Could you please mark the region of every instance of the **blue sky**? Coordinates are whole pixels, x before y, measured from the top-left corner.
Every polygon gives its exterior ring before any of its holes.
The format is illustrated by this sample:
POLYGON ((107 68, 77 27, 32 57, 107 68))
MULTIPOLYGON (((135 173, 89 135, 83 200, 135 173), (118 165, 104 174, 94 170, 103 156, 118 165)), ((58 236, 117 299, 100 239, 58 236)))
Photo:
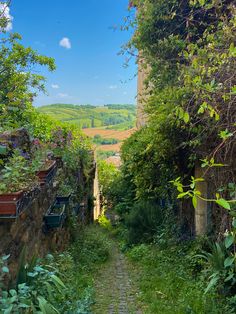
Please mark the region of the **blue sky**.
POLYGON ((32 47, 42 54, 55 58, 57 69, 53 74, 44 70, 40 72, 47 77, 47 87, 48 95, 39 95, 35 100, 35 105, 40 106, 55 103, 93 104, 98 105, 110 103, 136 103, 136 65, 133 59, 128 68, 122 67, 125 61, 124 57, 117 55, 121 47, 130 37, 132 33, 111 30, 114 25, 122 25, 123 19, 127 14, 128 0, 12 0, 10 13, 13 17, 13 31, 18 32, 23 36, 23 44, 32 47))

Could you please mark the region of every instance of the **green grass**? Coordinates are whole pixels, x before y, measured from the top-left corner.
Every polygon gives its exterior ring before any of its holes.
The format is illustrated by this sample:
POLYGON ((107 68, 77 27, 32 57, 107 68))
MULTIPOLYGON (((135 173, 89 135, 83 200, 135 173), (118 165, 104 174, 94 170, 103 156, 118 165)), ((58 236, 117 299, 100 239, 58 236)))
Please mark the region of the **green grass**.
POLYGON ((183 250, 179 247, 170 247, 167 249, 161 249, 154 245, 148 245, 142 244, 135 247, 128 252, 128 256, 133 264, 136 272, 137 280, 140 290, 140 301, 146 305, 145 314, 155 314, 159 313, 164 314, 218 314, 227 313, 227 309, 225 309, 223 304, 217 296, 213 294, 203 294, 206 287, 206 282, 199 277, 193 275, 190 266, 190 262, 183 250))
POLYGON ((75 300, 77 311, 72 313, 80 313, 87 314, 91 313, 90 308, 94 300, 94 280, 98 270, 109 258, 111 242, 107 235, 106 231, 102 228, 96 225, 92 225, 79 229, 79 234, 77 234, 77 238, 68 251, 55 257, 54 263, 59 270, 60 277, 66 286, 70 288, 70 300, 75 300))
POLYGON ((126 130, 131 128, 135 126, 136 112, 136 107, 133 105, 113 105, 99 106, 99 107, 87 105, 82 106, 65 104, 54 104, 52 105, 44 106, 37 109, 40 112, 48 115, 52 117, 61 121, 68 122, 76 125, 82 128, 102 127, 106 128, 110 128, 118 130, 126 130))

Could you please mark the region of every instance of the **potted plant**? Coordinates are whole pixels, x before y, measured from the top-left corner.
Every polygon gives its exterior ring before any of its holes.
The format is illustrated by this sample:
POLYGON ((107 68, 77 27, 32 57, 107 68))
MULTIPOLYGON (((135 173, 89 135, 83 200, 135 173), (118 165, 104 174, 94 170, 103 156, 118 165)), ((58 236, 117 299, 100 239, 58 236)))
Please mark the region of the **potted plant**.
POLYGON ((63 165, 63 156, 65 152, 65 149, 71 146, 72 141, 73 137, 72 132, 60 127, 56 128, 57 129, 52 130, 51 138, 51 142, 49 144, 50 148, 53 153, 53 157, 57 162, 58 167, 60 167, 60 169, 63 165))
POLYGON ((33 164, 35 168, 36 172, 37 175, 41 184, 47 183, 51 181, 51 180, 54 176, 56 172, 56 161, 51 159, 51 155, 50 151, 48 151, 47 147, 40 144, 39 146, 38 144, 34 154, 33 164))
POLYGON ((30 161, 19 155, 19 151, 15 151, 14 155, 8 161, 0 173, 0 216, 17 216, 22 209, 22 205, 24 204, 23 199, 26 191, 30 191, 35 189, 38 185, 38 179, 35 175, 34 170, 30 161))
POLYGON ((53 205, 49 208, 47 212, 44 216, 44 220, 45 224, 48 229, 55 228, 62 226, 65 220, 66 215, 65 213, 65 209, 66 205, 61 203, 57 203, 56 200, 53 205))
POLYGON ((58 190, 56 199, 57 203, 63 203, 67 205, 69 204, 70 198, 73 192, 73 189, 70 184, 66 183, 63 181, 60 185, 58 190))
POLYGON ((0 155, 5 155, 3 156, 7 155, 8 151, 8 147, 7 144, 4 144, 0 143, 0 155))
POLYGON ((51 180, 54 176, 56 172, 56 162, 57 161, 48 159, 49 160, 45 160, 44 163, 42 163, 37 174, 37 175, 39 178, 40 183, 44 184, 45 183, 51 181, 51 180))

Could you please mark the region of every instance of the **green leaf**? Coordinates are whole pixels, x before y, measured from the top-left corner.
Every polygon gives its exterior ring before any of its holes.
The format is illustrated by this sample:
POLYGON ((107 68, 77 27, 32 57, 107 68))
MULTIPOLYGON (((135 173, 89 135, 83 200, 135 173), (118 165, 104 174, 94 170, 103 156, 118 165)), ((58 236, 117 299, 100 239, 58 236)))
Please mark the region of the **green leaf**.
POLYGON ((228 248, 233 244, 235 239, 233 235, 231 234, 229 235, 225 238, 224 244, 225 242, 225 247, 228 248))
POLYGON ((55 275, 52 275, 51 278, 52 282, 59 288, 66 288, 66 287, 59 277, 55 275))
POLYGON ((10 256, 10 254, 6 255, 5 254, 2 258, 3 261, 6 261, 10 256))
POLYGON ((236 274, 232 273, 223 281, 226 282, 227 282, 231 280, 235 275, 236 274))
POLYGON ((40 297, 37 298, 39 303, 39 307, 43 314, 59 314, 59 310, 58 312, 57 309, 50 304, 46 299, 40 296, 40 297))
POLYGON ((190 118, 189 114, 186 112, 185 111, 183 118, 185 123, 187 124, 189 122, 190 118))
POLYGON ((205 0, 199 0, 199 4, 202 6, 204 6, 205 2, 205 0))
POLYGON ((236 219, 234 218, 232 222, 232 225, 235 229, 236 227, 236 219))
POLYGON ((227 258, 226 258, 224 262, 224 267, 228 267, 232 265, 234 263, 235 257, 236 256, 232 256, 227 258))
POLYGON ((210 281, 204 293, 206 294, 207 292, 215 286, 219 279, 219 276, 215 274, 214 275, 214 276, 210 281))
POLYGON ((188 192, 185 192, 178 194, 177 198, 180 199, 178 198, 182 198, 186 196, 187 194, 188 196, 188 192))
POLYGON ((225 199, 222 198, 217 200, 216 199, 216 203, 222 207, 228 210, 230 210, 230 205, 225 199))
POLYGON ((183 188, 180 184, 177 188, 177 189, 181 194, 183 192, 183 188))
POLYGON ((2 272, 5 273, 9 273, 9 271, 8 267, 4 266, 2 268, 2 272))
POLYGON ((197 197, 194 195, 192 198, 192 203, 194 208, 196 209, 197 205, 197 197))

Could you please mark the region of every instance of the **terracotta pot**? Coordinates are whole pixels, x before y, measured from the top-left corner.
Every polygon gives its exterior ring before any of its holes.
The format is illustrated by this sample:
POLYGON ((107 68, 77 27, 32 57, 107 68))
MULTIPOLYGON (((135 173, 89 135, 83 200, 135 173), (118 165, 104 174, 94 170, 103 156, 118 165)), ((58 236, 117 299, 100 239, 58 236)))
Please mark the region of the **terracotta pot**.
POLYGON ((20 202, 22 199, 24 194, 23 191, 19 191, 19 192, 12 193, 0 194, 0 215, 12 215, 16 216, 18 207, 20 202))
POLYGON ((49 166, 46 170, 40 170, 37 174, 37 175, 39 178, 40 183, 44 183, 48 181, 47 180, 51 173, 56 167, 56 161, 54 160, 52 160, 50 165, 49 166))

